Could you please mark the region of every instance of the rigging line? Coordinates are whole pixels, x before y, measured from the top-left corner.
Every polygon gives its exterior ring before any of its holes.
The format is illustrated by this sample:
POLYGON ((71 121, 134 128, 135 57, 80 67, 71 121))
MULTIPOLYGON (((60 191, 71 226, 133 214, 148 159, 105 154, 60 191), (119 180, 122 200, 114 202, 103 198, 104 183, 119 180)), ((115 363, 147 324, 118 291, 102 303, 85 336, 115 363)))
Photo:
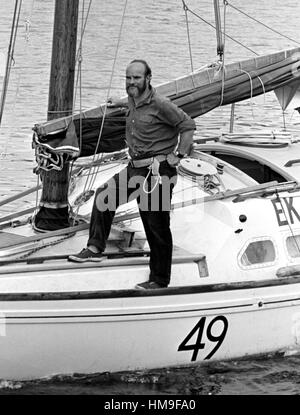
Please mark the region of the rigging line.
MULTIPOLYGON (((32 0, 29 15, 24 19, 25 23, 25 37, 24 35, 25 43, 25 49, 24 47, 25 54, 25 58, 29 57, 28 56, 28 47, 30 40, 30 34, 31 20, 33 13, 35 0, 32 0)), ((15 93, 14 98, 9 115, 15 115, 15 111, 16 105, 19 95, 20 86, 21 80, 21 71, 18 71, 17 82, 16 92, 15 93)), ((9 138, 8 135, 5 144, 5 152, 7 152, 8 142, 9 142, 9 138)), ((20 6, 18 18, 18 22, 19 24, 19 19, 21 10, 21 4, 20 6)), ((19 69, 25 69, 22 67, 18 66, 19 69)), ((16 40, 16 36, 14 40, 14 46, 15 44, 16 40)), ((17 25, 17 29, 19 25, 18 23, 17 25)))
POLYGON ((92 3, 92 0, 89 1, 88 9, 86 13, 85 21, 83 18, 84 12, 84 6, 85 0, 83 3, 82 20, 82 26, 80 42, 79 44, 80 50, 82 50, 82 46, 84 34, 85 32, 88 19, 92 3))
POLYGON ((35 207, 31 217, 31 226, 34 230, 35 215, 36 216, 38 210, 39 204, 39 189, 40 183, 39 176, 41 175, 37 174, 37 181, 35 199, 35 207))
MULTIPOLYGON (((21 8, 22 2, 22 0, 21 0, 17 14, 16 22, 14 21, 12 27, 11 38, 10 45, 7 57, 6 73, 5 76, 3 88, 3 94, 1 100, 1 107, 0 124, 1 124, 6 98, 8 87, 9 79, 12 66, 12 62, 13 64, 15 63, 14 58, 14 51, 17 33, 18 27, 21 8)), ((14 15, 14 19, 15 21, 15 13, 14 15)), ((16 3, 16 7, 17 7, 17 1, 16 3)))
POLYGON ((29 14, 29 18, 27 17, 25 21, 26 21, 26 41, 28 42, 30 39, 30 33, 31 19, 32 17, 35 4, 35 0, 32 0, 31 6, 29 14))
MULTIPOLYGON (((241 46, 248 50, 252 53, 256 55, 257 56, 259 56, 260 55, 253 50, 242 43, 235 39, 229 35, 228 34, 224 34, 225 36, 241 46)), ((203 21, 203 22, 207 24, 213 28, 216 29, 216 27, 212 24, 206 20, 186 6, 188 11, 196 17, 203 21)))
POLYGON ((250 72, 248 72, 244 70, 240 69, 240 71, 244 73, 249 77, 250 83, 250 103, 253 120, 255 118, 253 108, 252 97, 253 99, 253 82, 250 72))
POLYGON ((25 17, 25 39, 27 43, 29 42, 30 38, 30 34, 31 20, 33 13, 35 0, 32 0, 31 6, 30 9, 29 16, 25 17))
MULTIPOLYGON (((261 84, 264 96, 264 102, 265 104, 266 92, 265 87, 262 78, 254 71, 249 72, 249 73, 245 71, 240 69, 240 71, 244 72, 245 73, 250 77, 251 89, 251 93, 250 100, 252 99, 253 97, 253 85, 252 80, 254 80, 254 76, 252 79, 251 73, 254 73, 255 77, 256 76, 260 83, 261 84)), ((253 109, 252 102, 250 101, 251 105, 252 114, 253 118, 255 118, 253 109)))
POLYGON ((7 93, 10 74, 12 63, 14 60, 13 55, 14 57, 14 51, 17 33, 22 2, 23 1, 15 0, 15 6, 12 26, 11 31, 10 39, 7 56, 5 75, 3 83, 3 87, 1 96, 0 115, 0 125, 1 125, 4 109, 7 93))
MULTIPOLYGON (((92 1, 92 0, 89 1, 88 9, 86 13, 85 19, 83 18, 84 14, 84 8, 85 0, 84 0, 83 5, 82 14, 82 18, 81 35, 80 37, 78 49, 76 53, 76 62, 78 62, 78 66, 82 61, 82 45, 85 32, 88 19, 91 7, 92 1)), ((77 77, 75 91, 75 96, 73 101, 73 105, 76 101, 76 95, 78 87, 78 74, 79 70, 78 68, 77 77)), ((73 106, 73 114, 74 112, 74 104, 73 106)))
MULTIPOLYGON (((228 2, 224 1, 224 9, 223 24, 224 28, 223 39, 223 55, 225 55, 226 38, 226 19, 227 7, 227 3, 228 2)), ((224 62, 225 60, 225 56, 224 57, 224 62)))
MULTIPOLYGON (((75 87, 75 92, 73 101, 72 114, 72 121, 75 112, 75 108, 77 96, 77 91, 79 88, 80 94, 80 100, 79 111, 81 114, 82 110, 82 102, 81 98, 82 84, 81 85, 82 77, 81 79, 82 71, 82 45, 85 31, 88 19, 89 13, 91 8, 92 0, 90 0, 86 14, 85 18, 84 15, 84 10, 85 0, 83 0, 82 14, 81 25, 81 29, 79 45, 76 53, 76 57, 75 59, 78 64, 77 74, 76 78, 75 87)), ((67 112, 69 111, 64 111, 67 112)), ((82 130, 81 128, 80 131, 82 130)))
MULTIPOLYGON (((227 7, 226 9, 227 4, 225 2, 224 4, 224 19, 223 23, 224 29, 223 35, 224 33, 223 43, 223 47, 222 56, 223 56, 221 69, 222 71, 222 83, 221 94, 221 98, 219 106, 222 106, 224 98, 225 82, 225 48, 226 30, 226 13, 227 7)), ((222 34, 222 31, 221 32, 222 34)))
MULTIPOLYGON (((22 0, 21 0, 19 4, 19 7, 16 21, 13 33, 12 45, 11 54, 11 62, 13 61, 15 64, 14 57, 14 52, 16 40, 18 27, 19 23, 20 13, 22 4, 22 0)), ((9 69, 9 74, 12 66, 10 64, 9 69)))
MULTIPOLYGON (((104 125, 107 109, 107 104, 110 94, 115 68, 116 63, 120 44, 122 32, 124 24, 128 0, 125 0, 121 22, 120 28, 119 31, 117 44, 111 73, 109 85, 107 92, 104 109, 102 117, 102 121, 100 129, 97 143, 92 161, 93 163, 96 159, 100 159, 104 156, 102 154, 98 158, 96 152, 99 147, 104 125)), ((91 179, 89 187, 90 188, 92 187, 95 181, 97 173, 98 173, 100 166, 98 166, 91 175, 91 179)))
POLYGON ((264 84, 260 76, 256 74, 256 75, 262 86, 263 93, 264 99, 264 106, 266 102, 266 92, 264 84))
MULTIPOLYGON (((79 131, 80 139, 79 147, 81 150, 82 146, 82 47, 83 39, 87 23, 90 10, 92 2, 92 0, 90 0, 85 18, 84 17, 84 12, 85 0, 83 1, 82 14, 82 18, 81 35, 80 42, 77 54, 78 66, 78 74, 77 80, 79 83, 79 96, 80 118, 80 127, 79 131), (79 76, 79 81, 78 79, 79 76)), ((76 95, 75 96, 75 100, 73 100, 73 114, 74 114, 76 95)))
POLYGON ((82 149, 82 47, 83 39, 91 7, 92 0, 89 1, 88 9, 84 18, 85 0, 83 0, 82 15, 81 32, 79 44, 78 49, 76 53, 76 62, 78 62, 77 76, 76 77, 75 92, 73 101, 72 116, 72 121, 74 116, 77 96, 77 90, 79 89, 79 96, 80 94, 79 101, 80 122, 79 131, 79 148, 82 149), (79 84, 79 88, 78 87, 79 84))
MULTIPOLYGON (((81 27, 80 40, 78 48, 76 52, 76 58, 75 58, 77 65, 77 71, 75 87, 73 102, 72 109, 72 123, 74 119, 74 112, 76 103, 77 95, 77 91, 79 88, 79 111, 80 115, 79 122, 79 148, 81 151, 82 145, 82 42, 84 34, 84 20, 85 0, 83 0, 82 6, 81 21, 81 27)), ((74 160, 70 163, 70 167, 68 173, 68 181, 72 180, 72 173, 74 164, 74 160)), ((77 211, 74 216, 74 212, 73 211, 73 214, 71 215, 73 222, 73 227, 77 216, 77 211)), ((72 212, 72 208, 69 203, 70 212, 72 212)), ((87 15, 86 20, 87 22, 87 15)))
POLYGON ((234 6, 227 1, 227 5, 231 7, 237 11, 251 19, 267 28, 277 34, 299 45, 300 45, 300 42, 299 42, 294 39, 287 36, 276 30, 264 23, 258 20, 245 12, 234 6))
MULTIPOLYGON (((78 67, 76 83, 75 92, 75 97, 73 101, 72 120, 74 114, 76 99, 76 95, 79 84, 79 105, 80 109, 79 130, 79 145, 80 151, 82 148, 82 47, 83 39, 86 27, 91 6, 93 0, 90 0, 87 12, 85 17, 84 13, 85 9, 85 0, 83 0, 82 10, 81 29, 81 35, 78 50, 76 55, 76 59, 78 63, 78 67)), ((78 205, 73 216, 73 220, 75 221, 78 214, 79 206, 78 205)), ((74 163, 72 163, 69 172, 69 179, 72 174, 72 170, 74 163)))
MULTIPOLYGON (((82 193, 84 193, 92 188, 96 178, 96 176, 99 170, 100 166, 93 167, 93 162, 94 164, 96 159, 101 161, 102 155, 98 159, 96 152, 99 146, 103 130, 104 124, 107 108, 107 103, 110 93, 117 57, 118 52, 123 28, 128 0, 126 0, 125 3, 122 16, 121 24, 119 32, 116 50, 110 80, 109 87, 107 92, 107 96, 103 113, 102 117, 102 121, 100 129, 97 143, 94 155, 90 164, 82 193)), ((75 214, 74 220, 78 214, 79 205, 75 214)))
POLYGON ((193 64, 193 60, 191 46, 190 32, 189 28, 189 24, 187 11, 188 11, 186 4, 184 0, 182 0, 183 6, 183 8, 185 12, 185 16, 187 32, 188 42, 189 50, 189 54, 191 67, 191 71, 194 72, 193 64))
MULTIPOLYGON (((34 0, 32 0, 31 8, 29 17, 26 17, 25 20, 25 56, 29 55, 28 54, 28 46, 30 39, 30 33, 31 19, 33 12, 34 4, 34 0)), ((14 100, 13 109, 13 114, 14 112, 14 111, 19 92, 21 79, 21 76, 20 71, 18 75, 17 87, 14 100)), ((16 39, 16 38, 15 38, 14 43, 15 45, 16 39)), ((18 21, 19 23, 19 18, 18 21)))
MULTIPOLYGON (((74 95, 72 107, 72 122, 74 119, 74 112, 76 104, 77 96, 77 90, 79 89, 80 93, 81 91, 81 83, 80 85, 81 77, 81 72, 82 56, 82 52, 81 43, 83 34, 82 33, 84 8, 85 0, 83 0, 82 14, 81 25, 81 29, 80 40, 78 48, 76 52, 75 63, 76 61, 77 68, 76 79, 74 91, 74 95)), ((81 115, 81 102, 79 102, 79 111, 81 115)))

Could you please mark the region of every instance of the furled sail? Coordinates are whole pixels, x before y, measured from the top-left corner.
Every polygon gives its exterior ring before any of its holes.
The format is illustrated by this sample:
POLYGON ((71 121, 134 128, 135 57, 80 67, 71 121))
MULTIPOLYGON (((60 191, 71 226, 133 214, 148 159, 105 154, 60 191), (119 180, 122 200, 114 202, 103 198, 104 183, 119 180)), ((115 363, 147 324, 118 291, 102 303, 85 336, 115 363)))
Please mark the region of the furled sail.
POLYGON ((173 95, 168 95, 174 102, 188 113, 191 117, 196 117, 205 113, 221 105, 226 105, 241 101, 264 93, 291 85, 297 89, 300 85, 300 60, 299 48, 281 52, 275 54, 263 56, 249 60, 227 65, 223 68, 209 68, 208 70, 200 72, 202 77, 198 86, 194 76, 195 88, 180 92, 173 95))
MULTIPOLYGON (((300 47, 225 65, 214 64, 186 76, 161 85, 156 88, 159 93, 170 98, 175 103, 194 118, 214 109, 219 106, 241 101, 270 91, 275 90, 283 108, 287 106, 299 94, 300 86, 300 47)), ((102 152, 111 152, 123 149, 125 145, 125 110, 107 108, 104 105, 70 117, 57 119, 41 124, 36 124, 34 128, 35 134, 35 143, 41 146, 48 146, 49 151, 55 141, 54 152, 63 151, 64 143, 70 123, 74 120, 75 126, 74 141, 78 149, 74 153, 74 157, 80 157, 102 152), (105 113, 105 119, 102 128, 103 117, 105 113), (101 130, 100 145, 98 139, 101 130), (61 140, 60 144, 57 139, 61 140)), ((124 104, 127 98, 123 98, 124 104)))

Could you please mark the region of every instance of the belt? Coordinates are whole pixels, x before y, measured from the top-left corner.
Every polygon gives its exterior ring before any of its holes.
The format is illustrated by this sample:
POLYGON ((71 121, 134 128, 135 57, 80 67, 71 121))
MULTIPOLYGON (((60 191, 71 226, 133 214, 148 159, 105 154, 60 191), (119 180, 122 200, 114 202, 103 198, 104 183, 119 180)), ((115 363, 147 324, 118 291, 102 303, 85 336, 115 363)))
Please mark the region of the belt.
POLYGON ((135 160, 130 160, 130 163, 133 167, 138 168, 150 166, 153 162, 155 158, 158 162, 166 161, 165 160, 167 159, 167 155, 157 155, 155 156, 143 159, 135 160))

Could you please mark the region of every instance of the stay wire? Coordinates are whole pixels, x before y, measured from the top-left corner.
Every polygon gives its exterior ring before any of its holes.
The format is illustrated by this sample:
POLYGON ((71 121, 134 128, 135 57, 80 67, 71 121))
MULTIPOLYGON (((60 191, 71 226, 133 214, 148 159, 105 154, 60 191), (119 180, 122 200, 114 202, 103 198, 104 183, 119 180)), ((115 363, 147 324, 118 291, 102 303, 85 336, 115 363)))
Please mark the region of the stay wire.
MULTIPOLYGON (((188 11, 196 17, 208 25, 216 30, 216 28, 214 25, 203 18, 198 14, 192 10, 184 3, 187 11, 188 11)), ((249 51, 257 56, 259 56, 259 54, 257 53, 252 49, 248 47, 239 41, 227 34, 225 34, 225 36, 249 51)), ((181 0, 183 1, 185 0, 181 0)))
MULTIPOLYGON (((118 39, 113 63, 109 85, 107 93, 107 98, 106 98, 104 110, 102 116, 102 120, 98 137, 98 140, 96 145, 94 154, 89 167, 84 186, 82 193, 84 194, 85 192, 90 190, 93 186, 97 175, 99 171, 100 165, 96 165, 96 161, 101 161, 103 154, 99 157, 97 157, 97 149, 99 148, 101 136, 102 136, 104 125, 107 109, 107 102, 110 95, 117 57, 124 23, 127 6, 128 0, 126 0, 124 5, 121 23, 119 31, 118 39)), ((78 213, 78 211, 81 205, 77 205, 76 212, 74 218, 75 220, 78 213)), ((91 3, 92 0, 90 0, 90 5, 91 3)))
MULTIPOLYGON (((81 27, 80 38, 78 48, 76 53, 77 71, 74 99, 73 100, 72 117, 72 121, 74 120, 75 108, 77 97, 77 92, 79 89, 79 109, 80 113, 79 126, 79 147, 81 151, 82 145, 82 58, 83 60, 82 53, 82 48, 83 40, 87 24, 92 2, 92 0, 90 0, 88 6, 86 14, 85 11, 85 0, 83 0, 82 6, 81 19, 81 27)), ((74 165, 74 159, 70 166, 69 173, 69 180, 71 180, 72 172, 74 165)), ((73 218, 75 220, 78 212, 79 206, 78 206, 73 218)))
POLYGON ((76 55, 76 61, 78 64, 77 74, 76 81, 75 94, 73 102, 72 120, 74 116, 77 96, 77 91, 79 88, 79 101, 80 121, 80 125, 79 132, 80 130, 79 144, 79 148, 82 149, 82 58, 83 60, 82 53, 82 48, 83 40, 89 15, 91 7, 92 0, 90 0, 89 4, 88 9, 85 16, 85 0, 83 0, 82 12, 81 25, 81 31, 79 44, 78 49, 76 55))
MULTIPOLYGON (((224 0, 224 33, 223 31, 224 37, 223 41, 224 49, 222 65, 223 74, 222 79, 222 84, 221 101, 219 105, 220 106, 222 105, 224 96, 225 80, 225 56, 226 28, 226 16, 227 6, 229 5, 227 0, 224 0)), ((241 69, 239 70, 244 73, 249 77, 250 83, 250 99, 252 115, 253 119, 255 118, 254 115, 253 107, 251 99, 253 98, 253 82, 252 78, 251 73, 248 72, 241 69)), ((266 93, 264 84, 260 76, 255 73, 255 75, 261 83, 264 95, 264 101, 265 99, 265 95, 266 93)))
MULTIPOLYGON (((84 15, 85 5, 85 0, 83 0, 82 15, 81 22, 81 32, 80 36, 79 45, 76 54, 76 62, 78 62, 78 67, 76 83, 75 92, 75 96, 73 102, 73 114, 75 111, 75 106, 77 95, 77 88, 78 90, 79 89, 81 94, 81 84, 79 88, 78 88, 79 80, 80 76, 81 76, 82 52, 82 48, 83 40, 90 11, 92 2, 92 0, 89 1, 88 9, 87 10, 86 15, 84 15)), ((80 114, 82 110, 82 107, 80 104, 80 114)))
MULTIPOLYGON (((125 0, 125 4, 124 4, 120 27, 119 30, 117 43, 111 73, 108 90, 107 89, 107 94, 105 102, 104 110, 103 112, 101 125, 100 129, 97 143, 92 161, 92 163, 96 160, 94 159, 100 160, 103 155, 97 157, 97 149, 99 148, 100 142, 102 136, 107 110, 107 104, 112 86, 112 83, 114 75, 117 58, 124 24, 127 6, 128 0, 125 0)), ((87 177, 86 186, 89 180, 91 181, 88 186, 88 190, 92 188, 94 184, 95 180, 100 168, 99 164, 90 170, 91 175, 87 177)))
POLYGON ((226 12, 227 8, 226 7, 226 3, 224 3, 224 15, 223 24, 224 28, 223 35, 223 58, 221 63, 222 77, 221 97, 221 98, 219 106, 222 106, 224 98, 225 82, 225 77, 226 73, 225 66, 225 48, 226 30, 226 12))
POLYGON ((22 0, 16 0, 15 3, 14 13, 9 44, 7 55, 6 67, 1 97, 0 112, 0 125, 1 125, 4 109, 7 93, 8 88, 9 80, 12 64, 14 61, 14 51, 17 34, 22 3, 22 0))
POLYGON ((291 38, 276 30, 266 24, 262 22, 250 15, 233 5, 231 4, 226 0, 226 4, 237 11, 244 15, 250 19, 251 19, 257 23, 258 23, 275 33, 299 45, 300 45, 300 42, 296 41, 295 39, 291 38))
MULTIPOLYGON (((23 52, 25 52, 25 57, 28 58, 28 47, 30 40, 30 34, 31 20, 33 13, 35 0, 32 0, 29 15, 26 16, 24 20, 25 20, 25 47, 23 52)), ((11 104, 11 109, 9 113, 9 115, 15 116, 15 110, 17 102, 19 97, 19 93, 21 81, 21 73, 19 70, 18 73, 16 86, 16 90, 14 96, 14 98, 11 104)), ((7 135, 7 138, 5 142, 5 153, 7 153, 7 149, 9 144, 9 138, 7 135)), ((21 4, 20 5, 18 21, 20 20, 21 4)), ((16 41, 16 37, 17 33, 15 33, 15 37, 13 42, 15 46, 16 41)), ((15 65, 15 61, 13 56, 13 66, 15 65)), ((18 24, 16 30, 16 32, 18 28, 18 24)))
POLYGON ((191 71, 194 72, 193 63, 193 59, 191 45, 190 32, 189 28, 188 11, 186 4, 184 1, 185 0, 182 0, 183 6, 183 8, 185 12, 185 16, 187 32, 188 41, 189 51, 190 61, 191 67, 191 71))

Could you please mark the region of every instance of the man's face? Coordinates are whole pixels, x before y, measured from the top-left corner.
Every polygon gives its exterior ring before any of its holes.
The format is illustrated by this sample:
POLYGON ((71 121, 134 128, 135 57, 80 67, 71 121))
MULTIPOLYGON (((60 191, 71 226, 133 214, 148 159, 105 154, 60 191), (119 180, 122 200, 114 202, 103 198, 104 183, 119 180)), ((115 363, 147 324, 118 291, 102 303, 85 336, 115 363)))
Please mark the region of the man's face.
POLYGON ((150 77, 145 77, 145 68, 143 64, 139 62, 136 62, 129 65, 126 70, 126 90, 128 95, 134 98, 140 97, 149 86, 150 81, 150 77))

